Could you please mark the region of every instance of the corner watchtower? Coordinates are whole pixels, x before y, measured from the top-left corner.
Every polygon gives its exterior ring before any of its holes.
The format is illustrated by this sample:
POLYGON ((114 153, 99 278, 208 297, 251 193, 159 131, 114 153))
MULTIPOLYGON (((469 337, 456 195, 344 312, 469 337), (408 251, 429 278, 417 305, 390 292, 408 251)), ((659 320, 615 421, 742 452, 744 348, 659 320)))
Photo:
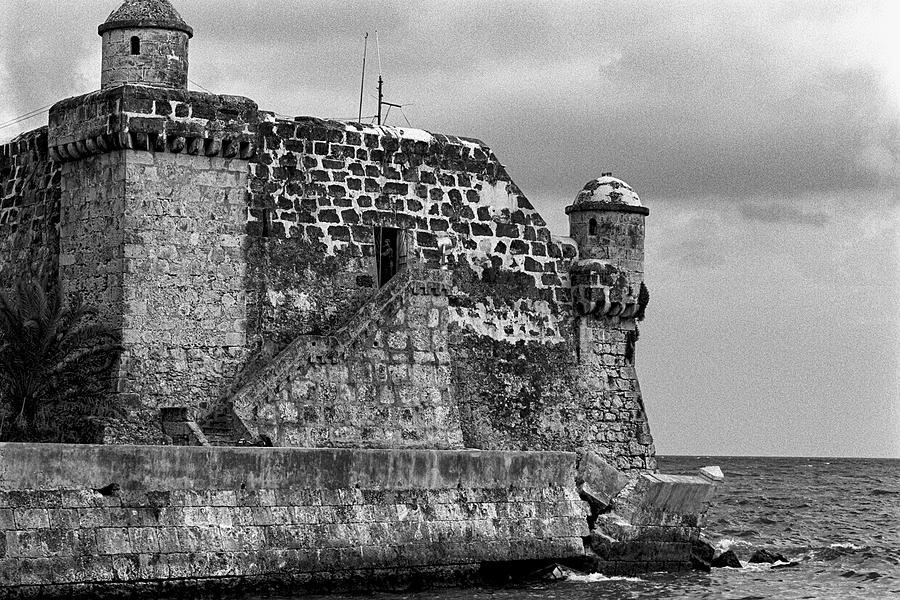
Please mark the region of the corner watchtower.
POLYGON ((102 58, 101 89, 105 90, 127 84, 134 84, 183 90, 187 90, 188 66, 188 45, 193 32, 168 0, 127 0, 97 29, 102 38, 102 58))
POLYGON ((650 210, 641 204, 639 197, 628 184, 606 172, 601 177, 588 182, 579 193, 572 205, 565 208, 570 220, 570 236, 578 243, 579 259, 572 267, 573 296, 579 313, 585 315, 628 318, 641 313, 638 299, 643 281, 644 221, 650 210))

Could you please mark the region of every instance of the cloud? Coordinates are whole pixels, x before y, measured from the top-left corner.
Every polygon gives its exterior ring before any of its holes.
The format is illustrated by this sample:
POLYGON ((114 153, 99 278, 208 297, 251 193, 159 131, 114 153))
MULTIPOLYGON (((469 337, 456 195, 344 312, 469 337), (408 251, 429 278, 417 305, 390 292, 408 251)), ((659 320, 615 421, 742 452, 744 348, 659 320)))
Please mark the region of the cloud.
POLYGON ((739 214, 748 221, 757 221, 765 223, 822 226, 826 225, 831 221, 831 217, 823 212, 805 210, 790 204, 778 203, 742 203, 739 207, 739 214))
POLYGON ((733 252, 723 234, 724 224, 722 213, 715 210, 706 210, 698 211, 689 208, 663 212, 669 218, 665 224, 655 223, 650 233, 654 232, 657 226, 661 229, 658 239, 652 239, 648 255, 650 261, 657 260, 670 264, 677 269, 689 269, 714 270, 726 264, 733 252))
POLYGON ((86 67, 93 62, 91 58, 96 56, 96 78, 99 85, 100 38, 96 33, 97 23, 90 25, 83 12, 66 3, 28 2, 21 0, 13 0, 0 14, 0 85, 3 89, 1 110, 14 116, 25 113, 77 93, 86 93, 92 90, 92 73, 86 72, 86 67))
MULTIPOLYGON (((388 100, 408 104, 403 111, 416 127, 478 137, 490 144, 531 199, 574 195, 585 181, 607 170, 622 176, 645 197, 692 198, 715 195, 733 198, 827 190, 883 189, 898 186, 900 102, 890 101, 898 87, 891 28, 882 26, 891 3, 809 0, 790 2, 722 2, 707 0, 668 4, 568 2, 451 1, 437 2, 327 2, 315 6, 288 0, 223 3, 219 0, 174 1, 196 33, 191 46, 191 79, 214 91, 250 96, 263 108, 288 115, 353 116, 357 110, 363 32, 370 32, 365 113, 373 114, 378 55, 373 32, 377 29, 388 100)), ((95 31, 119 0, 91 0, 77 4, 14 0, 0 27, 0 81, 6 113, 17 114, 99 85, 99 40, 95 31)), ((392 123, 405 122, 394 110, 392 123)))

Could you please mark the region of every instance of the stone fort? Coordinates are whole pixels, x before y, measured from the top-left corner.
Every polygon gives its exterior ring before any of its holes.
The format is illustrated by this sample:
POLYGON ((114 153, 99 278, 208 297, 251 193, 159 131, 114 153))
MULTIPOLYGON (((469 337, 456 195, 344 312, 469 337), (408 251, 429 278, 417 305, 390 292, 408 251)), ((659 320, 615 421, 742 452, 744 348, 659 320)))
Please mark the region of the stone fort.
MULTIPOLYGON (((644 220, 649 213, 630 186, 607 173, 586 183, 565 209, 570 225, 569 237, 555 236, 488 146, 476 139, 403 128, 301 117, 288 121, 259 108, 250 98, 188 91, 189 41, 194 33, 167 0, 127 0, 98 28, 102 41, 101 90, 55 103, 47 126, 21 135, 0 147, 0 288, 22 279, 46 277, 95 306, 120 335, 123 346, 113 389, 128 415, 107 426, 106 443, 213 447, 251 444, 332 452, 327 456, 389 456, 385 452, 447 451, 480 450, 467 456, 551 456, 591 456, 623 477, 655 472, 654 448, 634 364, 638 330, 649 296, 643 283, 644 220)), ((574 492, 564 492, 569 508, 556 515, 578 520, 549 555, 580 553, 585 514, 574 492)), ((228 470, 220 454, 193 454, 196 463, 228 470)), ((560 485, 572 468, 555 467, 549 485, 560 485)), ((493 473, 493 484, 507 480, 481 464, 460 469, 493 473)), ((247 450, 227 450, 236 465, 247 450)), ((131 548, 123 556, 159 555, 131 548)), ((522 483, 538 471, 518 470, 522 483)), ((141 462, 129 453, 122 464, 141 462)))
POLYGON ((477 448, 547 450, 595 450, 621 469, 653 469, 654 451, 634 366, 635 320, 640 317, 645 209, 631 187, 607 174, 588 183, 567 208, 571 237, 556 237, 487 145, 475 139, 304 117, 281 121, 246 98, 187 91, 188 47, 193 31, 167 2, 131 0, 98 28, 102 38, 101 91, 57 102, 50 111, 49 126, 23 135, 2 147, 3 200, 0 215, 0 284, 7 286, 28 275, 56 278, 67 294, 78 293, 120 332, 125 351, 117 368, 116 391, 133 417, 110 435, 127 442, 163 443, 163 419, 182 415, 199 426, 187 432, 195 443, 227 443, 264 437, 277 446, 477 448))

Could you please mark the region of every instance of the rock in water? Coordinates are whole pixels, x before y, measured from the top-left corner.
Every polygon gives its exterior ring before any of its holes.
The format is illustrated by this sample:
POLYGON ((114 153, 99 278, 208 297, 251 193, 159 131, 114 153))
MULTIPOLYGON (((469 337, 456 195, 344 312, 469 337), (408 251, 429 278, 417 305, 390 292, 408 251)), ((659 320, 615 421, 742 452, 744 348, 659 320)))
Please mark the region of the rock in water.
POLYGON ((757 549, 749 560, 750 563, 764 563, 787 562, 789 561, 780 553, 774 553, 764 549, 757 549))
POLYGON ((691 561, 693 568, 707 572, 711 570, 711 565, 714 559, 715 551, 712 545, 701 539, 692 540, 691 553, 691 561))
POLYGON ((714 568, 722 568, 727 567, 738 568, 742 568, 742 565, 733 550, 728 550, 713 559, 711 566, 714 568))

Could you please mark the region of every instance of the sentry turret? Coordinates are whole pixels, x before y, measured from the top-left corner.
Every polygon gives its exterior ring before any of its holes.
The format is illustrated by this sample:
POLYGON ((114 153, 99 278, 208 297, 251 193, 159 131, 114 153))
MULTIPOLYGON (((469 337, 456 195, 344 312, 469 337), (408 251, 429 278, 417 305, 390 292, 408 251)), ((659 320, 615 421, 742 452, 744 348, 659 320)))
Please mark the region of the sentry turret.
POLYGON ((105 90, 127 84, 132 84, 186 90, 188 81, 188 45, 193 32, 168 0, 126 0, 97 30, 102 37, 102 58, 101 89, 105 90))
POLYGON ((628 184, 605 172, 601 177, 587 183, 570 206, 565 209, 570 221, 570 236, 576 241, 579 248, 579 259, 571 268, 573 299, 578 313, 584 316, 631 318, 641 315, 643 307, 640 300, 643 275, 644 221, 650 210, 641 204, 640 198, 628 184))

